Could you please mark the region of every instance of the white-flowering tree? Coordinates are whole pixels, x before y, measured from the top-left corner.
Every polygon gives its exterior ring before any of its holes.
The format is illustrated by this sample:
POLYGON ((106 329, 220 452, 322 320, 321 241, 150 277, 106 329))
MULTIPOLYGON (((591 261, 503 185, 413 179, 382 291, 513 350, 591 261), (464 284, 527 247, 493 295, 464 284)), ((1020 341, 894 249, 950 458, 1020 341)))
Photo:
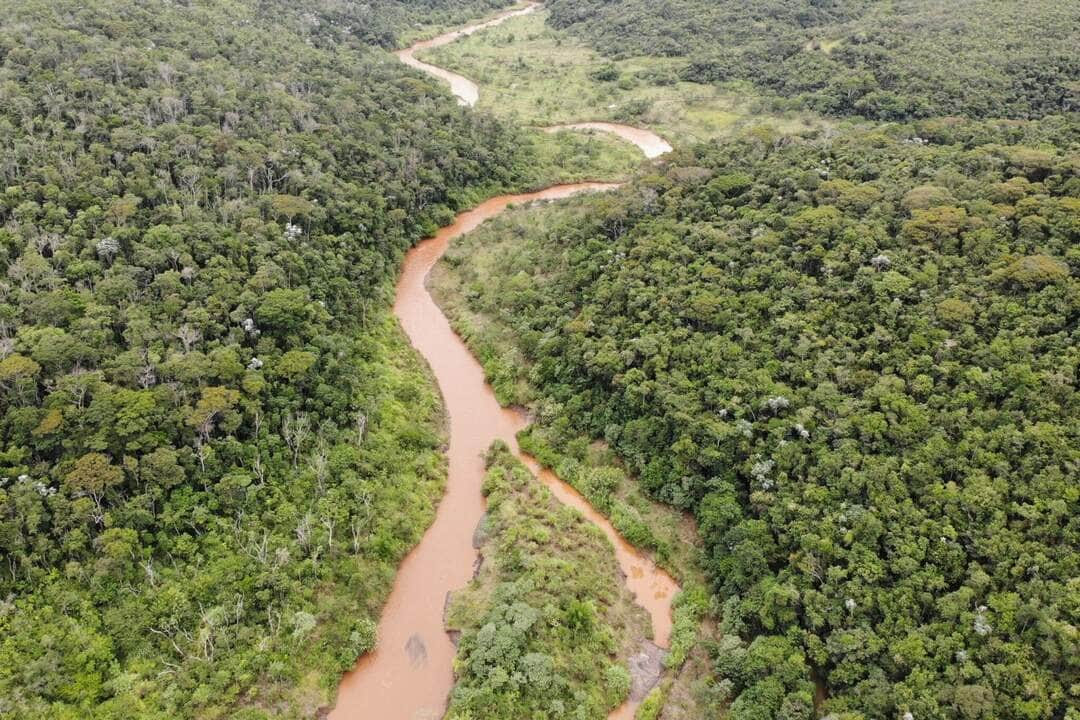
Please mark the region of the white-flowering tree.
POLYGON ((114 238, 110 236, 101 239, 96 243, 95 248, 98 256, 110 264, 120 251, 120 243, 114 238))

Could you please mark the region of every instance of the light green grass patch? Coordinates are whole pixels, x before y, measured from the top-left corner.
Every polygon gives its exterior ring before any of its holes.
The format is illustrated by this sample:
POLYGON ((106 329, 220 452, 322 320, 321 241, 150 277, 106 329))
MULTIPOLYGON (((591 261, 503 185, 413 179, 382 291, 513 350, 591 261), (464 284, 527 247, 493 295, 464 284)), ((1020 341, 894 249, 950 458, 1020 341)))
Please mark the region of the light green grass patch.
POLYGON ((722 136, 748 123, 772 123, 782 132, 808 124, 802 117, 761 116, 755 112, 756 98, 742 87, 736 92, 709 85, 679 81, 679 72, 686 60, 675 58, 640 57, 611 62, 565 33, 547 27, 545 10, 505 21, 504 24, 420 54, 427 61, 465 75, 480 84, 480 100, 477 107, 523 124, 540 126, 585 121, 611 121, 648 127, 674 142, 687 142, 722 136))

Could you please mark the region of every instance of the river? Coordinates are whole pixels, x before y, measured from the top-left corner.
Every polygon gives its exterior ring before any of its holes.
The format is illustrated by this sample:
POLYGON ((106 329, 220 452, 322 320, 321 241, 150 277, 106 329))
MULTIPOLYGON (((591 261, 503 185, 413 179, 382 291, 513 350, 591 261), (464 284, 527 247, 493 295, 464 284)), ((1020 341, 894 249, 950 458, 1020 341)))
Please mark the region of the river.
MULTIPOLYGON (((610 183, 582 183, 554 186, 536 192, 495 197, 457 216, 453 222, 413 248, 406 256, 397 288, 394 311, 412 344, 428 362, 442 394, 449 421, 448 478, 446 491, 431 527, 401 565, 379 623, 377 650, 365 655, 342 680, 330 720, 436 720, 443 717, 453 681, 452 663, 456 650, 444 628, 443 615, 448 593, 465 586, 471 580, 478 555, 471 539, 486 507, 480 489, 484 473, 483 454, 494 439, 503 439, 560 501, 579 510, 602 530, 612 542, 627 587, 651 618, 655 644, 667 647, 672 625, 671 603, 679 587, 670 576, 618 535, 608 520, 593 509, 583 497, 516 447, 516 433, 528 424, 521 410, 501 407, 484 378, 483 371, 427 291, 425 278, 451 242, 512 205, 562 199, 578 193, 607 191, 618 186, 610 183)), ((412 53, 424 47, 433 47, 536 9, 534 4, 497 16, 493 19, 418 44, 397 54, 403 61, 449 82, 463 104, 474 105, 478 96, 475 84, 465 78, 416 60, 412 53)), ((648 131, 606 123, 604 128, 588 127, 618 134, 652 158, 663 141, 648 131)), ((632 699, 612 712, 611 720, 631 719, 638 701, 632 699)))
POLYGON ((540 7, 540 3, 531 3, 523 7, 503 12, 486 21, 442 34, 430 39, 418 42, 411 46, 396 52, 395 55, 405 64, 429 74, 448 83, 453 94, 457 97, 460 104, 471 107, 479 101, 479 90, 477 84, 470 79, 437 66, 426 63, 414 57, 417 52, 442 46, 483 29, 496 26, 510 18, 534 12, 540 7))
POLYGON ((549 126, 542 129, 546 132, 555 132, 564 130, 581 131, 595 131, 609 133, 637 146, 648 159, 654 159, 672 151, 672 146, 660 136, 649 130, 622 124, 598 121, 592 121, 549 126))
MULTIPOLYGON (((496 26, 511 18, 531 13, 543 6, 539 3, 531 3, 522 7, 503 12, 486 21, 448 32, 395 52, 400 61, 414 68, 420 70, 449 84, 451 91, 463 106, 474 107, 479 99, 479 88, 475 82, 464 76, 420 60, 416 56, 417 52, 442 46, 481 30, 496 26)), ((547 132, 563 130, 588 130, 609 133, 637 146, 647 158, 652 159, 671 151, 672 147, 666 140, 650 130, 606 121, 582 121, 541 128, 547 132)))

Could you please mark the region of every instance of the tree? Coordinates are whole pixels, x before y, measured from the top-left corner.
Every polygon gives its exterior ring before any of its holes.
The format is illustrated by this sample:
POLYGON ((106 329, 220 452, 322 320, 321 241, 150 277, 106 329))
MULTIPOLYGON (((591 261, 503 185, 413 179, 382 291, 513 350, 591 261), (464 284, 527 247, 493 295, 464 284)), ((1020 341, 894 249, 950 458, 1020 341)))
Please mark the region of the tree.
POLYGON ((104 523, 104 501, 107 493, 123 484, 124 474, 120 468, 112 464, 108 456, 101 453, 92 452, 85 454, 76 460, 71 468, 64 477, 66 489, 75 497, 86 496, 92 500, 95 508, 94 517, 95 522, 100 525, 104 523))
POLYGON ((178 455, 172 447, 160 447, 141 457, 139 467, 140 476, 146 483, 166 489, 174 487, 183 482, 185 475, 184 469, 178 464, 178 455))
POLYGON ((296 350, 292 350, 283 354, 279 361, 273 367, 274 372, 295 381, 307 373, 317 361, 317 356, 313 353, 296 350))
POLYGON ((275 289, 266 294, 256 310, 256 318, 260 325, 264 325, 282 334, 287 334, 296 330, 310 317, 309 303, 307 293, 301 290, 275 289))
POLYGON ((1051 284, 1060 283, 1068 279, 1071 274, 1068 265, 1056 258, 1041 254, 1019 258, 997 273, 996 277, 1002 282, 1018 289, 1032 289, 1051 284))
POLYGON ((240 397, 240 393, 235 390, 218 386, 202 388, 200 399, 188 414, 186 422, 190 426, 197 429, 201 439, 204 443, 209 441, 215 424, 233 410, 240 397))

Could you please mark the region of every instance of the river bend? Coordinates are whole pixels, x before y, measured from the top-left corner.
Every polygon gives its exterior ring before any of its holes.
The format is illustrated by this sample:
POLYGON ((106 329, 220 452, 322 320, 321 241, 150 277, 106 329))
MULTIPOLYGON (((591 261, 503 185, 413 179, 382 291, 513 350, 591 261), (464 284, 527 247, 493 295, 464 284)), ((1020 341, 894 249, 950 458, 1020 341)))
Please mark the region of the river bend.
MULTIPOLYGON (((449 420, 448 482, 433 523, 402 563, 378 625, 378 648, 362 657, 341 682, 336 703, 329 715, 331 720, 436 720, 443 716, 454 681, 452 663, 456 650, 444 628, 443 615, 449 593, 465 586, 472 577, 478 553, 471 539, 486 507, 480 490, 484 472, 483 455, 493 440, 502 439, 560 501, 579 510, 611 540, 628 589, 650 616, 655 644, 666 648, 672 627, 671 603, 679 587, 665 571, 619 536, 611 524, 578 493, 517 448, 516 433, 528 424, 521 410, 499 406, 481 368, 426 289, 427 275, 452 241, 513 205, 563 199, 578 193, 607 191, 619 185, 608 183, 580 183, 555 186, 531 193, 497 196, 457 216, 454 222, 415 246, 405 258, 396 291, 394 312, 411 342, 429 364, 440 389, 449 420)), ((533 4, 417 44, 396 54, 404 62, 448 82, 463 105, 474 105, 479 96, 476 84, 464 77, 415 59, 415 51, 440 45, 538 8, 533 4)), ((548 128, 611 132, 638 146, 650 159, 670 150, 670 146, 650 131, 609 123, 588 122, 548 128)), ((632 719, 637 702, 631 700, 611 713, 612 720, 632 719)))

